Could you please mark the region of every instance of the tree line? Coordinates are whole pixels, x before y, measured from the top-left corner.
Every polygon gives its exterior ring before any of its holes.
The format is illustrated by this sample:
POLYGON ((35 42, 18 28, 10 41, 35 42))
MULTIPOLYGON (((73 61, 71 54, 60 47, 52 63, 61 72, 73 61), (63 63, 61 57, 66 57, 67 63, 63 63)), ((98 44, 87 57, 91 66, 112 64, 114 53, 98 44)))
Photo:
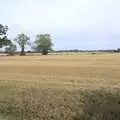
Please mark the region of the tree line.
POLYGON ((35 43, 31 45, 30 39, 31 38, 24 33, 21 33, 17 35, 17 36, 14 40, 10 40, 7 35, 8 30, 8 26, 7 26, 0 24, 0 48, 6 47, 5 48, 5 52, 9 54, 10 55, 14 55, 14 54, 17 49, 17 46, 18 44, 21 50, 20 55, 23 56, 24 56, 26 52, 25 51, 25 47, 26 45, 30 45, 32 47, 30 48, 34 50, 34 51, 42 53, 43 55, 47 55, 49 52, 50 51, 52 50, 53 42, 52 44, 52 39, 50 34, 40 34, 36 35, 36 37, 34 42, 35 43))

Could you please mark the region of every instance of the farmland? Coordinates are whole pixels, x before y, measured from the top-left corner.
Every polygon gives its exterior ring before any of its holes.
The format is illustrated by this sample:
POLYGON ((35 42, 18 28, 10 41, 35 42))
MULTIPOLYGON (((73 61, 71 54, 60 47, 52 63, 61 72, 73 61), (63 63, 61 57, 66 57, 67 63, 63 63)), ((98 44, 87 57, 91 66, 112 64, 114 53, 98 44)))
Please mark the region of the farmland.
MULTIPOLYGON (((0 59, 0 101, 9 103, 13 104, 13 109, 15 105, 17 105, 17 109, 25 111, 24 107, 32 111, 30 114, 34 117, 33 113, 36 113, 38 118, 42 116, 41 120, 45 117, 49 119, 58 119, 58 120, 62 117, 63 120, 72 120, 72 116, 76 114, 74 110, 78 106, 80 99, 80 91, 88 90, 105 89, 115 89, 113 88, 119 89, 120 83, 120 73, 119 75, 120 67, 120 54, 113 54, 93 55, 89 55, 69 55, 71 56, 63 55, 64 56, 59 55, 37 56, 1 56, 0 59)), ((29 116, 28 113, 25 114, 29 116)), ((14 113, 14 111, 10 110, 14 113)), ((77 110, 80 111, 82 110, 77 110)))
POLYGON ((71 87, 73 88, 90 85, 94 86, 94 87, 98 85, 98 86, 102 85, 103 86, 119 85, 120 83, 120 73, 119 75, 120 67, 120 54, 115 54, 117 55, 108 55, 98 56, 96 55, 84 56, 85 55, 79 56, 32 56, 18 57, 20 56, 6 57, 1 57, 0 60, 0 82, 7 82, 11 84, 12 83, 25 84, 29 85, 36 84, 40 87, 52 88, 56 87, 57 88, 67 88, 71 87))

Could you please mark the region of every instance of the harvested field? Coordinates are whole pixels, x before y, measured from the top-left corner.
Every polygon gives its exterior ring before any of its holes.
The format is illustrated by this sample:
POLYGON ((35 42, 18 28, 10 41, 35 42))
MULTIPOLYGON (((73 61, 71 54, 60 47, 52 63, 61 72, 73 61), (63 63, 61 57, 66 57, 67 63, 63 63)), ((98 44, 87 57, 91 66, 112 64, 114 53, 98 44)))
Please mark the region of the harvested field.
MULTIPOLYGON (((83 115, 83 110, 84 106, 88 107, 86 114, 90 114, 90 108, 95 105, 98 105, 99 102, 103 101, 102 107, 98 106, 101 111, 99 111, 101 117, 102 112, 107 102, 108 107, 103 115, 106 116, 106 114, 111 114, 111 111, 106 111, 112 108, 109 108, 110 104, 114 105, 119 106, 119 101, 120 96, 119 92, 120 84, 120 73, 119 75, 120 67, 120 54, 108 54, 104 55, 92 55, 70 56, 57 56, 53 55, 49 56, 23 56, 25 57, 17 56, 10 57, 8 56, 1 56, 0 61, 0 113, 10 114, 10 118, 12 113, 13 116, 11 120, 15 119, 16 120, 25 120, 23 119, 30 120, 86 120, 80 117, 82 113, 83 115), (90 107, 88 106, 90 102, 90 107), (90 101, 93 100, 93 103, 90 101)), ((115 119, 114 115, 118 114, 120 110, 117 108, 111 107, 115 109, 112 112, 114 117, 109 118, 111 117, 106 118, 105 120, 120 120, 118 115, 115 119)), ((101 118, 94 114, 97 108, 94 108, 92 114, 97 118, 101 118)), ((89 120, 93 120, 92 118, 89 120)), ((89 117, 89 115, 86 116, 89 117)), ((105 119, 99 119, 103 120, 105 119)))
POLYGON ((78 87, 90 85, 93 86, 116 86, 114 85, 119 86, 120 84, 120 73, 119 75, 120 67, 120 54, 115 54, 117 55, 97 56, 92 55, 90 56, 40 56, 29 56, 21 57, 17 56, 13 57, 1 57, 0 60, 0 82, 8 82, 13 84, 14 83, 25 84, 29 85, 30 84, 36 84, 40 86, 38 87, 45 87, 50 88, 55 87, 60 88, 65 87, 78 87))

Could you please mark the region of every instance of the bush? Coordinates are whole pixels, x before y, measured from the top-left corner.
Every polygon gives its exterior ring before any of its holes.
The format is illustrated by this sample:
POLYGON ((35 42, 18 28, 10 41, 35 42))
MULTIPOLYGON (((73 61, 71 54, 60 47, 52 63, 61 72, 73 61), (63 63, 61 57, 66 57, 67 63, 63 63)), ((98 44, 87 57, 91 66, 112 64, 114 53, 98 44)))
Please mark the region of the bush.
POLYGON ((13 56, 14 55, 17 48, 16 45, 12 44, 11 44, 7 47, 6 47, 5 51, 8 55, 9 56, 13 56))

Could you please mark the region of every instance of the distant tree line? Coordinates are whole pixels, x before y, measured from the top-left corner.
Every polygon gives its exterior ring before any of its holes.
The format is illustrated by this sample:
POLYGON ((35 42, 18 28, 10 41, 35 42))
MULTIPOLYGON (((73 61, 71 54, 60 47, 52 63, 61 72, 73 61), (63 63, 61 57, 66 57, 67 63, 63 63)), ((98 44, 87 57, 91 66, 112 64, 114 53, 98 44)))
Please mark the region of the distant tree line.
POLYGON ((61 50, 51 51, 53 52, 60 53, 64 52, 62 53, 66 52, 64 53, 70 52, 70 53, 74 52, 72 53, 85 52, 89 52, 93 53, 97 52, 95 53, 100 52, 120 52, 120 49, 116 49, 115 51, 115 49, 103 50, 81 50, 77 49, 73 49, 71 50, 61 50))
POLYGON ((13 40, 8 39, 7 35, 8 27, 9 26, 5 26, 1 24, 0 25, 0 48, 6 47, 5 48, 5 52, 9 54, 7 55, 14 55, 14 53, 15 53, 17 49, 17 46, 18 44, 21 50, 20 55, 23 56, 24 56, 26 52, 25 53, 25 49, 26 45, 32 46, 31 47, 35 52, 39 52, 43 54, 43 55, 47 55, 50 50, 51 52, 53 44, 52 42, 51 35, 49 34, 40 34, 36 35, 36 37, 34 43, 35 44, 31 44, 30 39, 30 37, 23 33, 18 34, 16 38, 13 40))

